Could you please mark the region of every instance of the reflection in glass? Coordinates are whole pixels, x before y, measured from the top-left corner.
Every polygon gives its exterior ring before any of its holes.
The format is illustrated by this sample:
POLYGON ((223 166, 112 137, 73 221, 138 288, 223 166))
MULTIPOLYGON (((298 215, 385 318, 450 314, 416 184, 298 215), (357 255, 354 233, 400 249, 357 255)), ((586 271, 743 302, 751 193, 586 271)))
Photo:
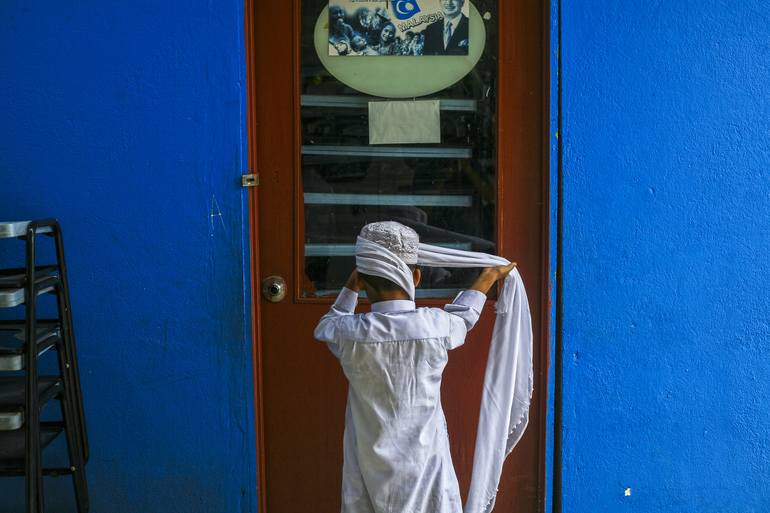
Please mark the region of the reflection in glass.
MULTIPOLYGON (((304 257, 303 297, 331 296, 337 293, 354 267, 353 244, 362 226, 373 221, 394 220, 416 229, 423 242, 488 253, 495 253, 496 173, 496 83, 497 55, 496 1, 473 2, 480 11, 493 14, 486 23, 487 38, 486 49, 475 69, 454 85, 428 98, 441 100, 441 144, 387 146, 369 146, 368 141, 367 101, 374 99, 349 88, 330 75, 320 63, 313 44, 313 29, 320 12, 328 5, 326 0, 304 0, 302 6, 301 90, 302 180, 304 204, 304 248, 299 248, 304 257)), ((479 271, 471 269, 424 268, 418 297, 446 297, 467 286, 479 271)), ((420 57, 378 57, 382 59, 420 57)))

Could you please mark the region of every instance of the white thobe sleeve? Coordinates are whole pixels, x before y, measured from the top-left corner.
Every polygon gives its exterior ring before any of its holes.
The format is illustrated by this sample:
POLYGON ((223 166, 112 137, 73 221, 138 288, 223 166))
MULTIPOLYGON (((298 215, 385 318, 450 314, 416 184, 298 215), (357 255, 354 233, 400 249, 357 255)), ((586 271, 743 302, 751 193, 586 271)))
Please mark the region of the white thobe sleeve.
POLYGON ((476 290, 464 290, 459 293, 452 303, 445 305, 444 310, 451 314, 450 319, 451 324, 450 337, 450 343, 447 349, 453 349, 463 344, 467 331, 473 328, 478 320, 487 298, 485 294, 476 290))
POLYGON ((336 346, 338 341, 337 334, 337 328, 340 320, 346 316, 354 314, 358 299, 358 293, 347 288, 343 288, 336 299, 330 310, 320 320, 314 332, 314 336, 317 340, 328 343, 331 350, 336 353, 332 345, 336 346))

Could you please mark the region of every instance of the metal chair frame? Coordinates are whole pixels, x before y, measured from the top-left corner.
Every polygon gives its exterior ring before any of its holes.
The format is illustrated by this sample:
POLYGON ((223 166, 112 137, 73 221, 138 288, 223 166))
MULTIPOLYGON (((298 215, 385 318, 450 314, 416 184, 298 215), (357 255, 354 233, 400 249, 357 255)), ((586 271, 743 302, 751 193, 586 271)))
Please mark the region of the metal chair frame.
MULTIPOLYGON (((28 222, 23 237, 26 242, 26 263, 24 277, 24 375, 25 383, 24 406, 25 453, 23 469, 10 467, 0 469, 0 475, 19 475, 23 472, 25 479, 26 509, 28 513, 44 513, 43 475, 55 475, 68 474, 72 475, 78 513, 87 513, 89 504, 85 465, 89 457, 89 448, 81 392, 70 300, 62 232, 58 222, 53 219, 28 222), (40 417, 41 404, 39 391, 38 346, 38 326, 58 324, 62 333, 56 345, 58 358, 59 374, 63 388, 58 394, 63 419, 61 423, 41 422, 40 417), (37 282, 39 269, 36 265, 37 235, 51 236, 55 242, 58 279, 53 282, 53 292, 56 296, 58 319, 37 320, 37 301, 42 289, 51 286, 51 281, 37 282), (41 428, 46 429, 63 429, 66 439, 69 468, 42 468, 41 428)), ((0 330, 22 325, 21 321, 1 321, 0 330)))

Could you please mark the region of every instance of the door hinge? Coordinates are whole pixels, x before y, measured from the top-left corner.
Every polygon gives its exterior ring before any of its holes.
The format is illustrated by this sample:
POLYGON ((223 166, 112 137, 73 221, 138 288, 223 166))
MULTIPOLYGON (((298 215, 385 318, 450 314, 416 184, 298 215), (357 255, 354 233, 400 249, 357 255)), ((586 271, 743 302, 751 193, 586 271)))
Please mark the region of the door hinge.
POLYGON ((259 173, 249 173, 247 174, 243 174, 241 178, 241 183, 243 187, 255 187, 259 185, 259 173))

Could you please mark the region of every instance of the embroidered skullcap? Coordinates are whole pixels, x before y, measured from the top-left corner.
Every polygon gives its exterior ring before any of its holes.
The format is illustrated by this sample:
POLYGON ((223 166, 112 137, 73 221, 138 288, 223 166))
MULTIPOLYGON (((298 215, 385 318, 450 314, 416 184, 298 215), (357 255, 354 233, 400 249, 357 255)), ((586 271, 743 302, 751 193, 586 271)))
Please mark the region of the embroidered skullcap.
POLYGON ((360 237, 383 246, 401 258, 405 263, 410 265, 417 264, 418 260, 419 236, 412 228, 393 221, 385 221, 367 224, 362 229, 360 233, 360 237))

